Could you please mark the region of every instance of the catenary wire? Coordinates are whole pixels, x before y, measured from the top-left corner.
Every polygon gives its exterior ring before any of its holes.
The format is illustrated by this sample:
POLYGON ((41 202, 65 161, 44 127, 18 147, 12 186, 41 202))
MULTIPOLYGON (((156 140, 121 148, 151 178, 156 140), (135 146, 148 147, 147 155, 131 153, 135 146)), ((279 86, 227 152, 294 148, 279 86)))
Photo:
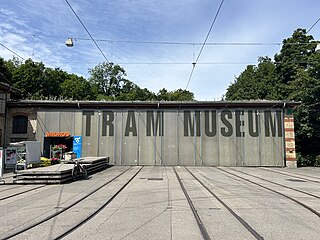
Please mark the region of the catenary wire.
MULTIPOLYGON (((190 65, 190 62, 117 62, 117 64, 122 65, 190 65)), ((237 65, 252 64, 256 64, 259 62, 255 61, 234 62, 228 61, 223 61, 219 62, 199 62, 198 65, 237 65)), ((84 62, 80 61, 69 61, 66 63, 75 63, 90 64, 94 64, 97 62, 92 61, 88 61, 84 62)), ((63 62, 51 61, 47 61, 43 60, 47 63, 51 63, 51 64, 55 63, 59 63, 63 64, 63 62)))
MULTIPOLYGON (((198 65, 254 65, 259 64, 259 61, 219 61, 215 62, 199 62, 198 65)), ((190 62, 117 62, 117 64, 122 65, 190 65, 190 62)), ((296 64, 316 64, 319 62, 313 61, 293 61, 289 63, 296 64)), ((89 61, 84 62, 80 61, 68 61, 69 65, 71 63, 81 63, 85 65, 89 65, 94 64, 97 62, 89 61)), ((64 62, 48 61, 44 60, 45 62, 50 64, 59 63, 64 64, 64 62)), ((277 64, 281 64, 284 62, 278 61, 276 62, 272 62, 270 63, 277 64)))
MULTIPOLYGON (((288 42, 284 43, 274 42, 208 42, 204 45, 209 46, 272 46, 293 45, 303 45, 312 44, 312 42, 310 43, 293 42, 293 43, 288 42)), ((196 46, 203 45, 203 43, 197 42, 181 42, 159 41, 144 41, 126 40, 122 40, 100 39, 95 39, 96 42, 103 42, 118 43, 139 44, 146 44, 167 45, 194 45, 196 46)), ((65 38, 65 36, 47 35, 40 35, 30 34, 21 34, 19 33, 19 35, 29 35, 31 36, 41 38, 39 37, 56 38, 65 38)), ((87 41, 92 41, 92 39, 91 38, 79 37, 73 37, 74 40, 87 41)), ((12 31, 9 33, 18 34, 17 32, 12 31)))
POLYGON ((309 33, 313 28, 320 20, 320 17, 307 31, 306 33, 309 33))
POLYGON ((87 33, 90 37, 91 39, 94 43, 102 55, 109 64, 109 61, 97 43, 88 30, 77 14, 72 7, 68 1, 69 0, 65 0, 68 5, 81 24, 87 33))
POLYGON ((4 45, 5 44, 0 43, 0 45, 1 45, 9 51, 23 60, 25 60, 25 59, 15 52, 9 48, 4 45))
MULTIPOLYGON (((121 40, 101 39, 96 39, 96 41, 106 42, 119 43, 140 44, 147 44, 168 45, 203 45, 203 43, 197 42, 180 42, 160 41, 143 41, 125 40, 121 40)), ((273 43, 253 42, 207 42, 206 45, 230 46, 257 46, 274 45, 278 46, 283 45, 283 43, 271 42, 273 43)), ((91 39, 79 37, 74 37, 74 39, 83 41, 87 41, 91 39)), ((288 44, 295 44, 293 43, 285 43, 288 44)), ((302 44, 304 43, 299 43, 302 44)))
POLYGON ((192 70, 189 77, 185 90, 187 90, 192 77, 195 69, 195 67, 198 61, 205 46, 209 36, 216 21, 221 9, 224 2, 224 0, 222 0, 216 13, 209 30, 204 41, 202 46, 196 59, 195 62, 192 63, 192 70))

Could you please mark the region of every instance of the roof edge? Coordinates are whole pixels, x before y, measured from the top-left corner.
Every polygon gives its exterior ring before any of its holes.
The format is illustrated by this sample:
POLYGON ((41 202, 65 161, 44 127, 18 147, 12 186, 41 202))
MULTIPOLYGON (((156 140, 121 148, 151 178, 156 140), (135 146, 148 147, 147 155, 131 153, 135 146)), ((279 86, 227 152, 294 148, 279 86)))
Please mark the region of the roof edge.
POLYGON ((9 107, 18 107, 25 108, 23 107, 34 108, 56 108, 60 107, 69 108, 93 108, 97 109, 106 108, 196 108, 237 108, 250 107, 273 108, 293 108, 301 104, 301 102, 289 101, 276 101, 262 100, 240 101, 64 101, 42 100, 20 100, 18 101, 9 101, 8 104, 9 107))

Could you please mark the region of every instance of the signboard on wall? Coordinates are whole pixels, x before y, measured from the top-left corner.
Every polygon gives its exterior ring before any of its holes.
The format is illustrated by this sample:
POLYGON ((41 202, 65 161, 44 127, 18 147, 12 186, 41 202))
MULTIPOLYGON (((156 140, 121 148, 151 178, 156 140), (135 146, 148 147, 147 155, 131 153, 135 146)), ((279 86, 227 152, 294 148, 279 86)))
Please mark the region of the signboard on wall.
POLYGON ((16 164, 18 159, 17 150, 15 147, 7 147, 6 151, 5 160, 5 164, 16 164))
POLYGON ((82 136, 74 136, 73 145, 73 152, 76 153, 77 158, 80 158, 81 157, 82 147, 82 136))
POLYGON ((46 137, 70 137, 70 132, 46 132, 46 137))
POLYGON ((0 181, 3 175, 3 170, 2 172, 3 164, 3 150, 4 149, 0 148, 0 181))

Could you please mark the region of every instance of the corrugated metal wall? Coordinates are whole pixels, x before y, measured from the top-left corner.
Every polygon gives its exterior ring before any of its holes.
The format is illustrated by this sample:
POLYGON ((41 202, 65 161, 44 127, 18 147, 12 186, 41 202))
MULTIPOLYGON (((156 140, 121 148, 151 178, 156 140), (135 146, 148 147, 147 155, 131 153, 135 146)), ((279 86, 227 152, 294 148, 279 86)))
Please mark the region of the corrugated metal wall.
POLYGON ((284 166, 283 113, 281 109, 252 109, 234 110, 230 109, 218 110, 213 109, 201 110, 147 110, 143 109, 127 110, 43 110, 38 111, 37 120, 37 139, 43 141, 46 132, 69 132, 74 136, 83 136, 82 151, 82 156, 109 156, 112 163, 116 165, 194 165, 217 166, 284 166))

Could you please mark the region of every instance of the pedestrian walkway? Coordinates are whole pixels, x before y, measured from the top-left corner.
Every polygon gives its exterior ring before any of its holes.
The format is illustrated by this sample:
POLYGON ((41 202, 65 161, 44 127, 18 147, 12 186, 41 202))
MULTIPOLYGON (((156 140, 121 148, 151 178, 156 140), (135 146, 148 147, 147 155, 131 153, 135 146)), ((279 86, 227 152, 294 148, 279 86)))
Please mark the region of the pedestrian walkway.
POLYGON ((241 239, 318 239, 320 235, 320 168, 303 168, 297 169, 275 168, 188 167, 187 167, 115 166, 94 175, 89 179, 61 185, 0 185, 0 239, 113 239, 241 239))

